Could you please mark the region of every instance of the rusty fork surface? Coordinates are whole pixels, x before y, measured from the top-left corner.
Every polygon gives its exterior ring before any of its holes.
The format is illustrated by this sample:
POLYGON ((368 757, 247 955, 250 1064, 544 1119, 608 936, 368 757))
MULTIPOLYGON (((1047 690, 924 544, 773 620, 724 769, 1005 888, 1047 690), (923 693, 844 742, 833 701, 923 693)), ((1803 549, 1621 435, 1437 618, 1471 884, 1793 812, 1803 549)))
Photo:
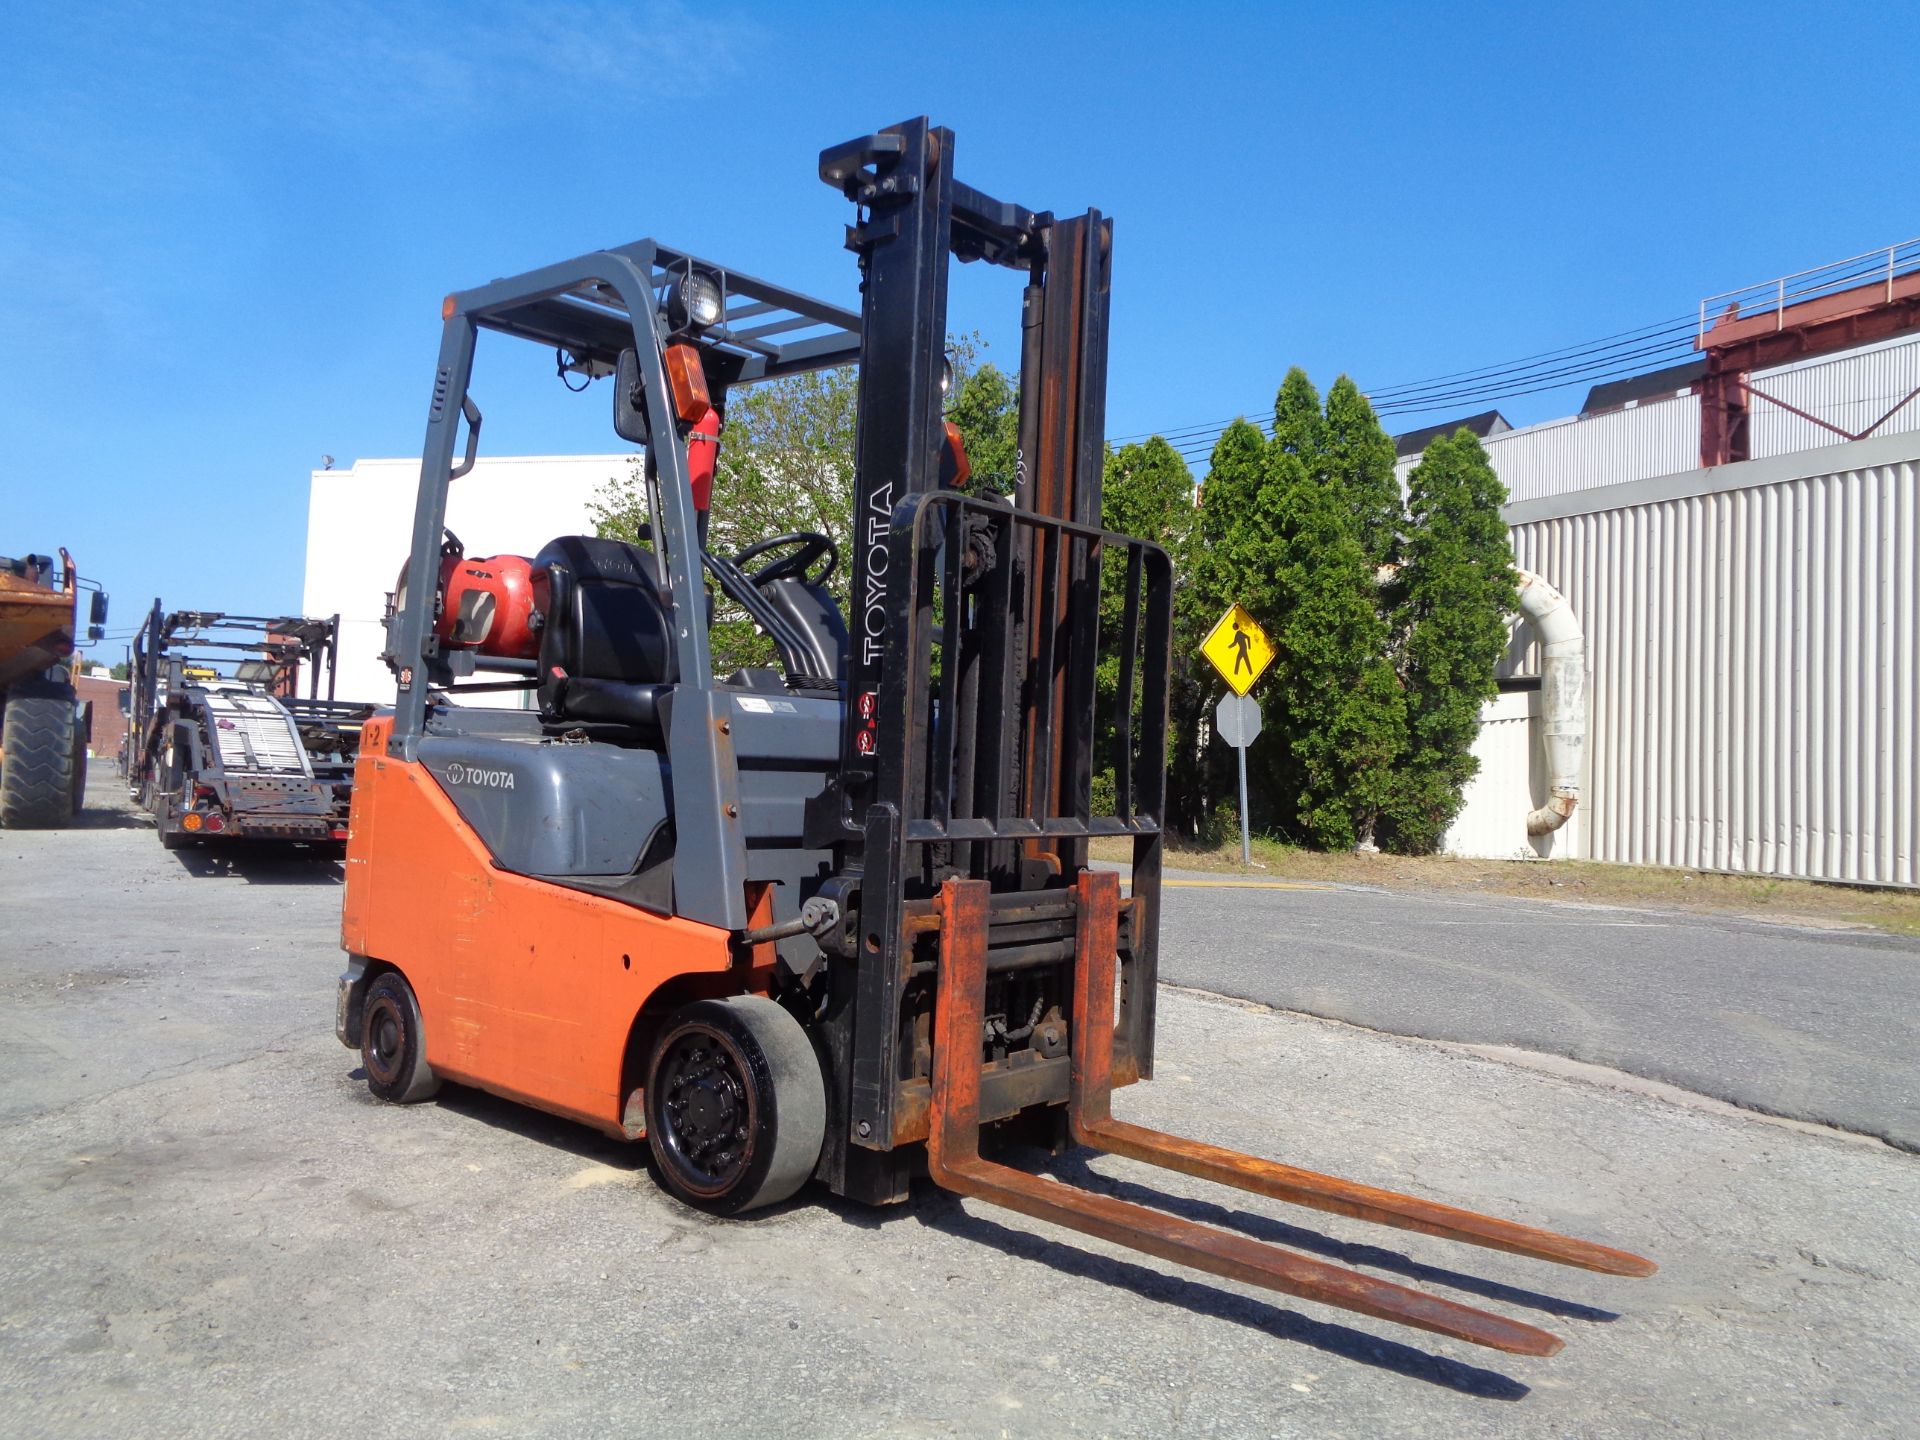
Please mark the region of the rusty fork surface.
MULTIPOLYGON (((986 1161, 978 1149, 990 887, 984 881, 948 879, 940 892, 941 940, 936 1002, 929 1160, 930 1175, 944 1188, 1205 1272, 1512 1353, 1549 1357, 1563 1348, 1560 1338, 1534 1327, 1310 1258, 1292 1251, 986 1161)), ((1083 1011, 1074 1016, 1076 1081, 1083 1035, 1104 1033, 1106 1063, 1110 1067, 1117 886, 1109 884, 1083 890, 1082 898, 1104 906, 1104 937, 1082 942, 1077 983, 1105 994, 1104 1025, 1089 1025, 1083 1011), (1089 973, 1088 955, 1105 949, 1104 990, 1089 973)), ((1161 1143, 1193 1144, 1141 1130, 1156 1143, 1143 1144, 1138 1157, 1155 1162, 1161 1143)), ((1217 1156, 1256 1166, 1264 1163, 1218 1150, 1217 1156)), ((1082 916, 1082 935, 1101 929, 1082 916)), ((1089 1070, 1089 1082, 1108 1073, 1089 1070)))
POLYGON ((1075 977, 1069 1119, 1074 1140, 1095 1149, 1330 1213, 1599 1272, 1625 1276, 1651 1276, 1657 1265, 1637 1255, 1451 1206, 1298 1168, 1112 1119, 1110 1107, 1117 949, 1118 877, 1112 873, 1082 871, 1077 884, 1080 912, 1075 977))

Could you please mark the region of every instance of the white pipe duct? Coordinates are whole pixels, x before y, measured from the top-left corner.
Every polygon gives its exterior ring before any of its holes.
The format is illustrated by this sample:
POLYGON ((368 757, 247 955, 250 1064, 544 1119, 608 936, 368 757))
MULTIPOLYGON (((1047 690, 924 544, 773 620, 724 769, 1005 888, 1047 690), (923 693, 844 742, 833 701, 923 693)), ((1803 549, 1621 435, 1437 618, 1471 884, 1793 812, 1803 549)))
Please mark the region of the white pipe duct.
POLYGON ((1541 692, 1548 781, 1548 804, 1527 814, 1528 835, 1546 835, 1562 827, 1577 806, 1586 732, 1586 680, 1584 635, 1578 620, 1564 596, 1542 578, 1524 570, 1517 571, 1520 609, 1543 648, 1541 692))

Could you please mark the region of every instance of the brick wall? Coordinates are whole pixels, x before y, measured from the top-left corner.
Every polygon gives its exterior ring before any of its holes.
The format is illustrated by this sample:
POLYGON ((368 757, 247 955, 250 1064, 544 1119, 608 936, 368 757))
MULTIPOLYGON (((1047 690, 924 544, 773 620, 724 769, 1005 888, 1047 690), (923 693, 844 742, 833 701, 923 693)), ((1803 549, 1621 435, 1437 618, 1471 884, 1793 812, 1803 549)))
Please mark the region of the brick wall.
POLYGON ((93 706, 92 725, 89 749, 94 756, 112 758, 117 756, 125 733, 126 719, 120 708, 119 696, 128 689, 128 682, 93 676, 76 676, 73 681, 77 695, 82 702, 91 702, 93 706))

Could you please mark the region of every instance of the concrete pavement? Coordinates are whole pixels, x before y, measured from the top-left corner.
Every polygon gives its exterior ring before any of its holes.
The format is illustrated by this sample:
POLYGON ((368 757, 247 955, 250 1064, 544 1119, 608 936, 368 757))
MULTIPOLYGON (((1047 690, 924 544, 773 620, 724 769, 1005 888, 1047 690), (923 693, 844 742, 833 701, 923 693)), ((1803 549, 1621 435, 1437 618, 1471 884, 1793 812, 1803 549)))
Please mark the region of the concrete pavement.
POLYGON ((1159 1078, 1116 1097, 1121 1117, 1637 1249, 1663 1264, 1651 1281, 1601 1277, 1321 1216, 1112 1159, 1058 1161, 1062 1176, 1548 1326, 1568 1341, 1554 1360, 1520 1360, 1183 1272, 922 1187, 908 1205, 877 1212, 804 1195, 758 1220, 716 1223, 667 1200, 632 1147, 458 1088, 419 1108, 375 1105, 330 1031, 339 869, 285 857, 228 865, 163 853, 149 831, 108 818, 83 831, 0 836, 0 999, 8 1015, 0 1071, 0 1387, 8 1436, 329 1435, 370 1422, 396 1434, 767 1436, 1421 1436, 1864 1435, 1909 1433, 1920 1379, 1920 1161, 1880 1146, 1695 1111, 1434 1047, 1176 991, 1163 995, 1159 1078))

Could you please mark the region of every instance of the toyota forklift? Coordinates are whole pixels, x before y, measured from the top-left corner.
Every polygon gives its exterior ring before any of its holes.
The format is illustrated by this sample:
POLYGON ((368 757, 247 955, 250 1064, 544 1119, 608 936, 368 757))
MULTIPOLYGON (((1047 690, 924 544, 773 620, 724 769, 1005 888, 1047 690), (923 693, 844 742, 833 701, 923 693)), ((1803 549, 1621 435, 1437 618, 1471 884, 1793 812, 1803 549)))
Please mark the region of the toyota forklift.
POLYGON ((1615 1249, 1161 1133, 1113 1117, 1111 1090, 1152 1076, 1174 576, 1161 548, 1100 526, 1112 225, 1099 211, 1063 217, 999 200, 957 178, 954 134, 919 118, 822 152, 819 176, 852 202, 859 309, 807 296, 647 239, 447 296, 412 537, 408 587, 388 625, 397 702, 366 724, 351 801, 336 1029, 382 1100, 420 1101, 446 1080, 476 1087, 649 1146, 661 1184, 686 1204, 729 1215, 786 1200, 808 1182, 873 1205, 904 1200, 915 1178, 1184 1266, 1514 1353, 1551 1355, 1562 1342, 1542 1329, 1004 1164, 1013 1142, 1086 1146, 1323 1211, 1615 1275, 1649 1275, 1652 1263, 1615 1249), (473 465, 483 416, 468 388, 482 331, 552 348, 563 372, 611 382, 614 432, 643 448, 649 520, 633 540, 563 535, 528 555, 470 561, 445 539, 448 490, 473 465), (842 364, 860 373, 852 533, 779 535, 729 557, 705 549, 706 511, 730 393, 740 387, 842 364), (949 270, 955 260, 1008 269, 1021 284, 1018 467, 1011 496, 968 494, 963 440, 942 415, 949 270), (770 636, 780 665, 716 675, 707 639, 716 590, 770 636), (1119 873, 1089 863, 1095 837, 1131 845, 1119 873), (522 690, 520 710, 462 704, 466 691, 522 690), (841 563, 851 572, 845 613, 827 582, 841 563))

